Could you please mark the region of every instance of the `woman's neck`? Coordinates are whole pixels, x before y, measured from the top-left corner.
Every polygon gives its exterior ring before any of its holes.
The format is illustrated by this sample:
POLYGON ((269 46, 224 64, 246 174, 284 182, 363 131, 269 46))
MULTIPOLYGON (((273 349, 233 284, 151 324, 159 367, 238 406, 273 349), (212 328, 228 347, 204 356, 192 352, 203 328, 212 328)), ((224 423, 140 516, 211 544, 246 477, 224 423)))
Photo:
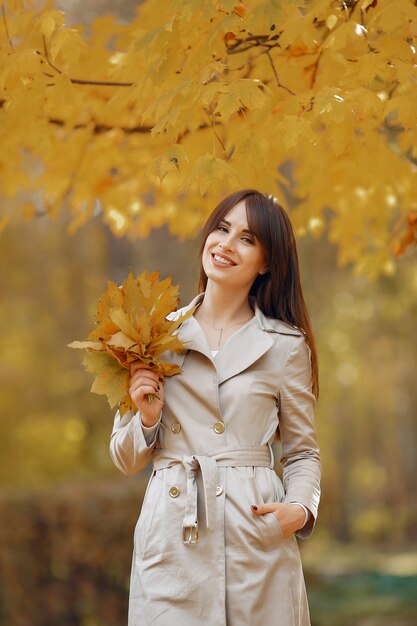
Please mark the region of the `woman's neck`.
POLYGON ((218 328, 226 328, 235 322, 246 321, 254 314, 249 304, 248 293, 240 291, 237 292, 208 281, 203 301, 196 311, 195 316, 203 319, 218 328))

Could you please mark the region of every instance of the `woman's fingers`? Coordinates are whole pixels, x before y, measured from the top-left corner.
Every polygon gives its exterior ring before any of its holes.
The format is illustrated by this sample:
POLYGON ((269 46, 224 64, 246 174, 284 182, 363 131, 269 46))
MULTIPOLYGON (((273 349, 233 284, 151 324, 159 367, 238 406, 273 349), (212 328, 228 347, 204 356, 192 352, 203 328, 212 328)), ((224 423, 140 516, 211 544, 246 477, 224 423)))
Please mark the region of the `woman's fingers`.
POLYGON ((160 383, 158 379, 154 377, 142 374, 142 372, 137 372, 132 378, 131 376, 129 387, 133 389, 143 385, 152 385, 157 391, 160 387, 160 383))
POLYGON ((132 374, 129 383, 129 394, 133 402, 141 412, 142 419, 142 423, 149 426, 155 423, 164 403, 163 385, 160 376, 148 366, 140 362, 136 362, 131 365, 131 370, 132 374), (153 396, 152 403, 149 402, 149 396, 153 396))
POLYGON ((257 515, 263 515, 263 514, 276 511, 279 506, 279 503, 269 503, 265 504, 260 504, 256 505, 256 504, 252 505, 252 511, 257 515))
POLYGON ((266 503, 264 504, 253 504, 251 508, 252 512, 256 515, 263 515, 268 513, 272 513, 276 516, 277 520, 281 527, 282 533, 284 538, 288 537, 303 526, 305 517, 303 509, 299 506, 293 506, 293 504, 285 503, 266 503))
POLYGON ((142 423, 146 426, 151 426, 156 422, 164 404, 164 398, 163 387, 161 386, 159 390, 156 390, 154 385, 141 385, 136 388, 130 389, 129 393, 133 402, 141 413, 141 417, 142 423), (149 396, 152 396, 152 401, 149 403, 149 396))
POLYGON ((142 362, 138 360, 131 363, 130 367, 131 375, 133 375, 137 370, 142 369, 151 370, 152 372, 152 366, 142 362))
POLYGON ((134 395, 145 395, 150 393, 153 394, 157 394, 160 388, 152 384, 145 382, 141 382, 143 383, 135 384, 130 386, 129 391, 131 397, 134 395))
POLYGON ((140 408, 139 406, 146 396, 150 394, 160 397, 161 385, 157 382, 149 378, 140 376, 131 382, 129 389, 129 394, 135 404, 140 408))
POLYGON ((133 376, 139 372, 141 372, 146 375, 155 376, 157 380, 159 378, 159 374, 149 365, 140 361, 134 361, 130 366, 130 375, 133 376))
POLYGON ((149 369, 141 368, 136 370, 130 379, 129 386, 131 387, 136 386, 139 384, 150 384, 154 385, 157 389, 160 385, 160 379, 157 373, 154 372, 149 369))
POLYGON ((132 363, 131 368, 131 377, 129 383, 129 394, 137 408, 141 410, 146 409, 143 404, 149 400, 144 396, 154 395, 163 402, 163 387, 161 378, 158 373, 151 369, 151 366, 139 362, 132 363))

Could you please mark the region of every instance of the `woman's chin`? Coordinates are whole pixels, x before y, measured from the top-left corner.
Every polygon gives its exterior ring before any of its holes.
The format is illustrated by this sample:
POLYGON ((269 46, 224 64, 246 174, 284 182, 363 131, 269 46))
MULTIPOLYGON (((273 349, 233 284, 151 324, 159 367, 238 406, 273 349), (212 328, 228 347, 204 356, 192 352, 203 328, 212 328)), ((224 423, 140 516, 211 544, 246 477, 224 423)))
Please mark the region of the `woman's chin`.
POLYGON ((208 262, 203 265, 204 272, 209 280, 213 280, 215 282, 219 281, 227 280, 227 270, 231 268, 225 268, 216 266, 210 259, 208 262))
POLYGON ((217 284, 226 285, 232 287, 231 281, 227 279, 229 278, 223 274, 214 272, 208 272, 210 273, 206 273, 208 280, 209 281, 217 284))

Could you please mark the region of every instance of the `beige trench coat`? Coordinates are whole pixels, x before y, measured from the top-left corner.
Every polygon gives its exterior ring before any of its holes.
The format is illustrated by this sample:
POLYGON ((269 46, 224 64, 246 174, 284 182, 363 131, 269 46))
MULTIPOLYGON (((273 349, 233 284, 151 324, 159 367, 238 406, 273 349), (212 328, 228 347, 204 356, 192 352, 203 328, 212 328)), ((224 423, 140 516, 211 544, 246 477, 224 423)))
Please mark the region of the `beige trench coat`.
MULTIPOLYGON (((139 413, 116 414, 109 451, 115 464, 125 474, 139 473, 152 459, 153 469, 135 530, 129 605, 129 626, 308 626, 310 621, 299 550, 295 535, 285 539, 274 513, 256 517, 251 511, 251 503, 298 501, 311 511, 309 523, 296 534, 307 539, 315 524, 320 494, 320 461, 313 416, 315 400, 310 390, 310 368, 309 351, 302 333, 283 322, 266 317, 255 307, 255 317, 230 337, 215 357, 211 355, 204 333, 193 316, 180 326, 180 339, 188 345, 185 354, 164 353, 165 358, 182 366, 182 373, 165 381, 165 401, 161 421, 151 429, 142 427, 139 413), (274 471, 271 447, 278 425, 281 433, 283 474, 283 483, 274 471)), ((201 293, 188 306, 193 306, 205 296, 201 293)))

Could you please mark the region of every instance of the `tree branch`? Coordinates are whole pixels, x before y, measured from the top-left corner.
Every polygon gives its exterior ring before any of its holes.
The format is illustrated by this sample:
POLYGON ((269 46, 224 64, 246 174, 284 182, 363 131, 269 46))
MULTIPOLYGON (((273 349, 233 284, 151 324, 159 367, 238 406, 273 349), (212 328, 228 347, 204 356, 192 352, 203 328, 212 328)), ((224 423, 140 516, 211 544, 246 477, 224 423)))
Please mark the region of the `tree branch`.
POLYGON ((308 67, 313 68, 313 70, 312 75, 310 81, 310 89, 312 89, 315 83, 319 67, 319 63, 322 55, 323 53, 323 48, 321 48, 314 63, 308 67))
POLYGON ((265 53, 267 56, 270 62, 278 87, 282 88, 292 95, 295 95, 295 92, 294 92, 283 84, 281 84, 272 58, 270 52, 269 48, 265 53))
POLYGON ((269 35, 251 35, 245 39, 237 39, 236 42, 230 45, 226 45, 226 50, 227 54, 238 54, 246 51, 252 48, 255 48, 262 45, 271 48, 276 47, 280 47, 278 42, 279 34, 270 37, 269 35), (276 42, 271 45, 267 45, 267 41, 276 42))
POLYGON ((7 20, 6 15, 6 13, 4 3, 2 3, 2 16, 5 30, 9 45, 13 53, 14 51, 14 47, 12 41, 10 37, 7 20))
POLYGON ((73 79, 71 78, 69 79, 72 83, 77 84, 91 85, 100 86, 113 86, 126 87, 133 86, 136 82, 127 82, 105 81, 88 80, 78 79, 73 79))
POLYGON ((360 12, 360 18, 361 24, 364 30, 363 31, 363 35, 367 43, 369 52, 374 53, 378 53, 379 51, 378 49, 372 46, 369 42, 368 36, 368 32, 365 26, 364 22, 364 18, 365 14, 363 9, 361 7, 360 12))
MULTIPOLYGON (((103 81, 82 79, 77 79, 68 77, 69 81, 74 84, 78 84, 100 86, 113 86, 128 87, 132 86, 136 83, 134 82, 103 81)), ((47 62, 50 67, 60 74, 63 74, 62 70, 59 68, 50 60, 46 44, 45 36, 43 36, 44 52, 45 61, 47 62)), ((50 77, 49 73, 47 76, 50 77)), ((38 50, 38 54, 40 54, 38 50)))
MULTIPOLYGON (((96 123, 95 123, 92 130, 92 134, 99 134, 103 133, 108 132, 116 128, 122 131, 127 134, 142 133, 148 133, 152 131, 152 126, 140 126, 132 127, 114 126, 96 123)), ((63 126, 67 125, 65 121, 57 118, 51 118, 47 121, 51 124, 59 126, 63 126)), ((87 128, 89 124, 76 124, 71 126, 72 130, 87 128)))

